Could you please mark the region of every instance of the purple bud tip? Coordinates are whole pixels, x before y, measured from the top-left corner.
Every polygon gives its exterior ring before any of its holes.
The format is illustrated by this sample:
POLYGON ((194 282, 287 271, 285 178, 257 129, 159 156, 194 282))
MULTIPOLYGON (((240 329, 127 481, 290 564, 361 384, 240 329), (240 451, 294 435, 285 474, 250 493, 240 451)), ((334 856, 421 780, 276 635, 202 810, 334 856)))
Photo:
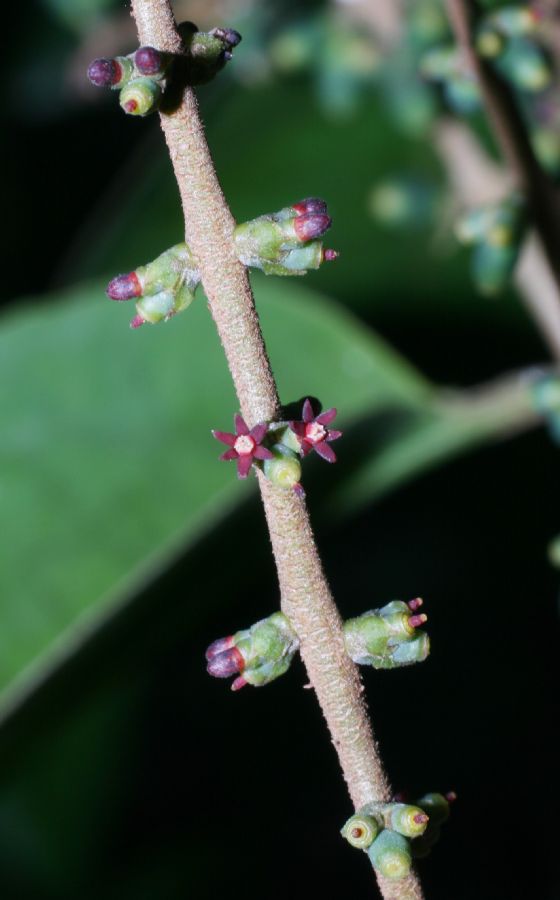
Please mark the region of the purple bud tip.
POLYGON ((413 816, 413 820, 415 823, 420 825, 428 822, 429 821, 429 817, 427 814, 423 813, 419 813, 413 816))
POLYGON ((416 611, 418 609, 422 606, 424 602, 422 598, 415 598, 408 602, 408 606, 412 611, 416 611))
POLYGON ((408 621, 410 626, 413 628, 419 627, 426 622, 428 618, 426 614, 421 614, 417 615, 414 615, 410 617, 408 621))
POLYGON ((214 28, 211 32, 214 36, 220 39, 230 47, 236 47, 241 42, 242 38, 241 34, 234 29, 222 28, 214 28))
POLYGON ((333 261, 339 257, 339 253, 333 249, 325 249, 323 252, 323 261, 333 261))
POLYGON ((121 67, 114 59, 104 58, 98 58, 93 61, 88 68, 87 75, 90 82, 96 86, 103 87, 108 87, 120 81, 122 73, 121 67))
POLYGON ((216 655, 232 647, 233 645, 233 636, 230 636, 216 640, 206 649, 206 659, 209 660, 213 659, 216 655))
POLYGON ((136 329, 140 327, 145 324, 145 320, 143 319, 141 315, 137 314, 139 315, 134 316, 130 323, 130 328, 132 329, 136 329))
POLYGON ((238 691, 249 683, 242 677, 237 677, 233 682, 231 686, 231 691, 238 691))
POLYGON ((331 225, 331 220, 329 216, 324 214, 305 214, 297 217, 294 221, 294 228, 297 238, 303 242, 313 240, 319 237, 326 232, 331 225))
POLYGON ((457 795, 454 791, 450 791, 445 794, 445 797, 449 803, 454 803, 457 799, 457 795))
POLYGON ((150 46, 139 47, 135 54, 134 59, 136 67, 143 75, 155 75, 161 71, 163 64, 162 56, 158 50, 150 46))
POLYGON ((135 272, 134 271, 127 274, 120 275, 111 280, 107 287, 106 292, 109 298, 116 301, 124 301, 142 296, 142 287, 135 272))
POLYGON ((208 663, 207 670, 210 675, 220 678, 226 678, 243 671, 245 664, 243 656, 235 646, 216 654, 208 663))
POLYGON ((230 61, 233 57, 233 56, 232 52, 228 50, 224 50, 222 56, 222 57, 226 62, 230 61))
POLYGON ((318 198, 306 198, 293 205, 293 209, 296 211, 297 215, 302 215, 311 213, 318 214, 327 214, 327 206, 326 202, 318 198))
POLYGON ((126 102, 123 106, 124 111, 129 114, 135 114, 139 105, 135 99, 131 99, 126 102))

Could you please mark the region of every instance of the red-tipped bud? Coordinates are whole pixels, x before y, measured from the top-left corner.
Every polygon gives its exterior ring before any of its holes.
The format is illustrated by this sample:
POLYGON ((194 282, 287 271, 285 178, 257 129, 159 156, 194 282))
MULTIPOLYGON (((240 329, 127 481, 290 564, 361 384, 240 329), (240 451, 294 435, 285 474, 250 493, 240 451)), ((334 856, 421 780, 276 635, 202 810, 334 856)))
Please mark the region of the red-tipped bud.
POLYGON ((136 273, 133 271, 127 274, 120 275, 111 280, 107 287, 106 292, 109 298, 116 301, 124 301, 142 296, 142 287, 136 273))
POLYGON ((445 795, 446 800, 450 803, 452 803, 456 801, 457 800, 457 796, 456 792, 452 791, 448 791, 445 795))
POLYGON ((212 660, 216 655, 230 649, 233 645, 233 636, 230 636, 216 640, 207 648, 205 656, 208 661, 212 660))
POLYGON ((97 58, 91 63, 87 71, 87 75, 90 82, 96 86, 103 87, 109 87, 120 82, 122 75, 122 71, 120 66, 116 60, 107 58, 97 58))
POLYGON ((130 329, 136 329, 140 327, 145 324, 146 320, 142 316, 138 314, 138 315, 134 316, 130 323, 130 329))
POLYGON ((339 257, 339 253, 333 249, 324 249, 323 252, 323 261, 333 261, 339 257))
POLYGON ((209 660, 207 668, 208 673, 215 677, 222 678, 226 678, 243 671, 245 664, 243 656, 236 647, 232 647, 217 654, 209 660))
POLYGON ((242 38, 241 34, 233 29, 225 28, 213 28, 210 33, 221 40, 230 47, 236 47, 241 42, 242 38))
POLYGON ((413 628, 419 627, 425 623, 428 619, 427 615, 422 613, 423 614, 415 615, 411 616, 408 621, 409 625, 413 628))
POLYGON ((423 813, 419 813, 413 816, 413 820, 415 823, 420 825, 428 822, 429 821, 429 817, 427 814, 423 813))
POLYGON ((294 204, 292 208, 295 210, 298 216, 308 214, 327 214, 327 206, 326 202, 318 198, 307 198, 294 204))
POLYGON ((142 75, 155 75, 161 72, 164 66, 164 60, 161 53, 151 46, 142 46, 136 52, 134 58, 135 66, 142 75))
POLYGON ((231 686, 231 691, 238 691, 249 683, 241 676, 236 678, 233 682, 231 686))
POLYGON ((415 611, 420 608, 423 604, 423 599, 421 598, 415 598, 407 603, 408 607, 413 611, 415 611))
POLYGON ((294 228, 297 238, 302 242, 304 242, 317 239, 326 232, 331 225, 331 219, 328 215, 322 214, 304 214, 295 218, 294 223, 294 228))
POLYGON ((123 104, 123 108, 125 112, 132 115, 136 114, 138 107, 138 102, 134 99, 130 99, 123 104))

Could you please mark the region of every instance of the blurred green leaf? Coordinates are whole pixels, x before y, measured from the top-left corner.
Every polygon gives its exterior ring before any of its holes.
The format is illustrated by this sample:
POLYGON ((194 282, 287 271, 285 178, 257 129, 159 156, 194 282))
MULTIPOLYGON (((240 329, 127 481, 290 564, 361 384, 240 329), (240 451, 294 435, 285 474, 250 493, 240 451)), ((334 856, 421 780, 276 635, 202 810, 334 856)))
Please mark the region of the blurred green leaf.
MULTIPOLYGON (((5 318, 0 335, 0 374, 6 389, 0 412, 2 431, 0 485, 4 536, 0 552, 3 587, 0 603, 0 689, 12 688, 13 699, 65 656, 114 610, 122 581, 142 564, 147 572, 177 545, 183 546, 249 490, 236 481, 233 467, 218 462, 219 447, 210 435, 211 427, 229 428, 237 405, 215 329, 202 298, 168 326, 132 332, 127 327, 130 310, 104 300, 102 284, 70 290, 65 297, 5 318)), ((298 284, 263 278, 256 280, 259 308, 284 402, 312 394, 341 409, 341 424, 377 408, 417 406, 431 396, 431 387, 376 336, 340 308, 298 284)))

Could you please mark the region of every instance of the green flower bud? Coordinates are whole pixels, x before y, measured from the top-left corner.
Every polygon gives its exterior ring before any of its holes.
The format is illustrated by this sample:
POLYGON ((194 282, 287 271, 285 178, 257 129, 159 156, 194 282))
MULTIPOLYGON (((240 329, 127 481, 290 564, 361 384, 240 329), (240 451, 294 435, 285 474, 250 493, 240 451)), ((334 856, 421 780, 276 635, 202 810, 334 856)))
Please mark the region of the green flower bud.
POLYGON ((299 646, 299 640, 287 618, 282 613, 278 612, 258 622, 249 629, 233 634, 233 644, 242 655, 244 662, 242 677, 244 682, 257 686, 264 685, 277 678, 288 670, 294 655, 299 646))
POLYGON ((392 668, 424 660, 429 652, 429 641, 426 634, 417 630, 428 618, 423 614, 412 614, 423 604, 419 598, 407 604, 400 601, 393 601, 381 609, 369 611, 356 618, 348 620, 344 625, 345 646, 349 655, 357 664, 370 665, 376 668, 392 668))
POLYGON ((430 820, 430 827, 442 825, 449 817, 450 811, 450 801, 448 797, 452 800, 456 796, 450 793, 447 797, 440 793, 432 792, 424 795, 418 799, 417 806, 426 812, 430 820))
POLYGON ((390 829, 410 838, 416 838, 425 833, 428 823, 429 817, 425 810, 417 806, 401 803, 386 804, 383 808, 383 817, 385 826, 390 829))
POLYGON ((138 116, 145 116, 153 112, 158 108, 162 93, 161 85, 154 78, 143 77, 130 79, 121 91, 119 101, 122 108, 127 114, 138 116))
POLYGON ((262 463, 262 467, 265 475, 273 484, 286 489, 292 489, 299 484, 301 477, 301 465, 298 453, 282 444, 276 444, 270 448, 273 455, 273 459, 265 459, 262 463))
POLYGON ((313 197, 292 206, 238 225, 234 232, 234 238, 237 256, 244 265, 261 269, 265 274, 286 275, 303 275, 310 269, 317 269, 324 260, 334 259, 337 255, 334 251, 324 250, 321 242, 317 239, 330 227, 331 221, 327 214, 324 202, 313 197))
POLYGON ((481 57, 488 59, 496 59, 504 50, 506 43, 503 34, 496 27, 486 24, 481 27, 476 38, 476 48, 481 57))
POLYGON ((386 828, 378 836, 369 847, 368 854, 374 868, 384 877, 390 880, 401 880, 407 876, 411 868, 412 858, 409 841, 403 836, 386 828))
POLYGON ((373 842, 383 827, 380 820, 370 815, 358 813, 349 818, 343 827, 341 831, 342 836, 347 840, 350 845, 358 849, 367 850, 373 842))
POLYGON ((197 266, 189 247, 183 242, 168 249, 147 265, 138 267, 136 273, 142 287, 143 294, 154 293, 164 290, 176 292, 186 283, 192 290, 199 284, 200 278, 197 266))
POLYGON ((174 314, 174 293, 167 291, 160 291, 159 293, 146 295, 139 300, 136 305, 137 312, 144 322, 155 324, 168 319, 174 314))

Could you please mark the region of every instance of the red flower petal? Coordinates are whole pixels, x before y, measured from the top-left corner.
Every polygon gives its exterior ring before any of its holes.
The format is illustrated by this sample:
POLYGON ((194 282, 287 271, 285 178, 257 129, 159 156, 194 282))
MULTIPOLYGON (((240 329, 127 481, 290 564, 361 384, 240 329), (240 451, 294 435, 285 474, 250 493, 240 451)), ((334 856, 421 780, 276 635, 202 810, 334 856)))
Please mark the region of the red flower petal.
POLYGON ((237 436, 240 435, 245 435, 249 434, 249 430, 244 420, 240 414, 236 414, 234 417, 234 422, 237 436))
POLYGON ((315 444, 313 449, 324 459, 329 462, 333 463, 337 461, 336 455, 332 448, 324 441, 315 444))
POLYGON ((253 456, 258 459, 262 460, 269 459, 273 459, 273 453, 267 448, 261 446, 257 446, 254 451, 253 456))
POLYGON ((239 478, 246 478, 251 467, 252 463, 252 454, 247 454, 249 455, 239 456, 237 464, 237 472, 239 478))
POLYGON ((233 459, 237 459, 239 455, 235 449, 231 448, 220 455, 219 459, 222 461, 228 461, 233 459))
POLYGON ((306 424, 312 422, 314 419, 314 413, 313 408, 308 397, 304 403, 303 407, 302 416, 303 420, 306 424))
POLYGON ((322 425, 327 425, 334 420, 337 414, 337 408, 330 408, 322 413, 316 417, 315 421, 322 425))
POLYGON ((267 423, 259 423, 252 428, 250 432, 250 436, 255 440, 257 444, 260 444, 268 431, 268 427, 267 423))
POLYGON ((305 437, 305 423, 303 422, 291 421, 289 424, 290 429, 299 437, 305 437))
POLYGON ((237 435, 223 432, 218 430, 212 430, 213 436, 218 440, 232 447, 235 442, 237 435))
POLYGON ((336 440, 342 436, 342 432, 341 431, 333 430, 329 430, 325 440, 329 442, 336 440))

